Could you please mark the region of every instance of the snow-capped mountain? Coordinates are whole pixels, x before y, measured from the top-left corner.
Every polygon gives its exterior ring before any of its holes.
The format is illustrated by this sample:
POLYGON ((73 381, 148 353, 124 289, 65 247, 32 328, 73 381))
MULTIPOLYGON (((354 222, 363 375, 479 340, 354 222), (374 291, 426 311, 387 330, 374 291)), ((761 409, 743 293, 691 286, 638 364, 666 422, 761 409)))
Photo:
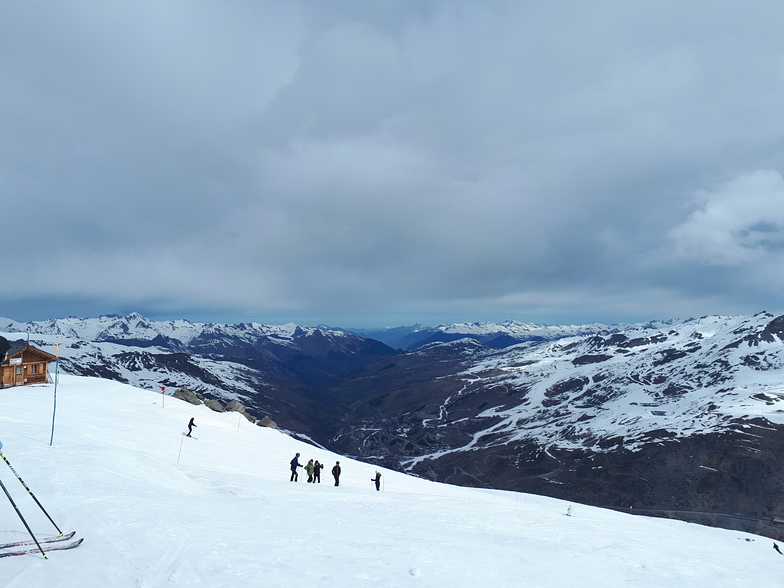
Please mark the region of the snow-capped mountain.
MULTIPOLYGON (((186 321, 154 322, 137 315, 20 323, 0 318, 0 329, 9 340, 29 336, 33 344, 54 352, 54 342, 62 342, 60 368, 66 373, 99 376, 155 390, 183 387, 223 400, 238 399, 258 418, 266 415, 281 426, 333 451, 440 481, 464 485, 527 491, 604 506, 657 510, 663 514, 702 521, 702 516, 682 511, 757 517, 744 523, 756 532, 784 538, 784 498, 784 318, 761 312, 753 316, 708 317, 636 325, 543 327, 518 323, 444 325, 435 330, 449 338, 399 353, 377 341, 333 329, 284 326, 199 324, 186 321), (518 343, 494 346, 492 340, 512 334, 518 343)), ((713 518, 708 522, 727 526, 741 523, 713 518)))
POLYGON ((68 318, 22 323, 0 317, 0 331, 9 340, 29 338, 32 345, 60 355, 59 369, 69 374, 101 377, 155 390, 165 387, 170 394, 180 387, 225 402, 238 399, 255 417, 271 416, 278 425, 307 435, 319 428, 322 412, 320 391, 331 384, 338 375, 373 360, 391 355, 394 351, 381 343, 340 331, 329 331, 290 324, 283 325, 195 323, 186 320, 168 321, 151 321, 136 313, 125 316, 108 315, 97 318, 68 318))
POLYGON ((784 321, 762 312, 752 317, 711 317, 668 324, 665 329, 646 325, 616 332, 523 343, 499 351, 468 339, 431 345, 369 365, 343 386, 352 403, 332 447, 352 455, 382 457, 389 466, 460 484, 524 490, 611 506, 746 514, 769 519, 784 518, 784 321))
MULTIPOLYGON (((103 315, 97 318, 85 318, 69 317, 44 321, 17 322, 10 319, 0 318, 0 331, 23 333, 29 331, 34 334, 57 336, 63 338, 95 342, 110 342, 128 345, 181 347, 185 349, 216 344, 215 339, 222 339, 224 346, 236 342, 255 344, 265 336, 291 344, 296 337, 313 334, 321 329, 298 326, 292 323, 283 325, 264 325, 257 323, 224 324, 214 323, 196 323, 186 320, 164 321, 152 321, 135 312, 125 316, 115 315, 103 315)), ((332 330, 329 335, 336 337, 346 337, 346 333, 332 330)))
POLYGON ((349 332, 380 341, 396 349, 411 350, 436 342, 448 342, 466 338, 470 338, 487 346, 497 348, 504 348, 524 342, 533 341, 552 341, 567 337, 613 333, 636 328, 662 328, 682 322, 677 320, 649 322, 644 325, 621 324, 611 325, 596 323, 584 325, 541 325, 509 320, 498 323, 492 322, 480 322, 443 324, 433 327, 418 325, 406 327, 391 327, 383 329, 354 329, 349 332))

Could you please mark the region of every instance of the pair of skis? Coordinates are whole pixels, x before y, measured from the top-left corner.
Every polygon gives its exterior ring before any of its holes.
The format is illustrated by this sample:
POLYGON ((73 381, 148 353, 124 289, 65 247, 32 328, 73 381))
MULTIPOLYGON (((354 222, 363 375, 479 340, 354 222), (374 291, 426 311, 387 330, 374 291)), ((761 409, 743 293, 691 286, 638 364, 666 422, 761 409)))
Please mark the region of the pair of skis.
POLYGON ((46 551, 69 549, 74 548, 82 543, 83 538, 71 541, 76 532, 68 534, 63 533, 33 493, 2 452, 2 445, 0 441, 0 457, 8 466, 29 494, 60 534, 56 537, 41 539, 36 538, 4 484, 0 481, 0 486, 30 535, 31 539, 22 541, 8 543, 0 545, 0 558, 35 553, 39 553, 46 559, 46 551), (46 550, 42 547, 42 543, 48 546, 46 550))
POLYGON ((0 544, 0 558, 37 553, 45 554, 45 552, 70 549, 77 547, 83 542, 83 538, 72 540, 76 532, 71 532, 67 534, 54 537, 32 540, 34 539, 25 540, 3 544, 0 544))

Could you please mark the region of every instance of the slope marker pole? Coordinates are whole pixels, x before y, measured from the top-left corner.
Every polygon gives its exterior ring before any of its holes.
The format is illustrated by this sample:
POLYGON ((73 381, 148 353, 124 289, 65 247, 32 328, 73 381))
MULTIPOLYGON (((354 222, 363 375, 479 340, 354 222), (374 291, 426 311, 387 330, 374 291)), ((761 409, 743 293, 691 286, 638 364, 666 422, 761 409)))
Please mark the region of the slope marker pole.
POLYGON ((52 424, 50 440, 50 447, 53 443, 53 438, 55 426, 56 404, 56 398, 57 388, 59 376, 59 349, 60 343, 56 343, 56 354, 54 387, 53 400, 53 409, 52 424))

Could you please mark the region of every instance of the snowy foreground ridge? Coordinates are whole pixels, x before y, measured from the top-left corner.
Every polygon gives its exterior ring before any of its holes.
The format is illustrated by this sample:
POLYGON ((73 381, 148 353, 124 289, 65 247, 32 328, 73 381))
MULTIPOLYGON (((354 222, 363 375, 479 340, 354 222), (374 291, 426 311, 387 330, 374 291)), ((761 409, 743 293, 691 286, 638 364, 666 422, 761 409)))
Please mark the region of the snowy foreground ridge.
MULTIPOLYGON (((72 376, 59 377, 54 444, 49 446, 54 385, 0 390, 0 438, 6 456, 63 531, 76 530, 85 542, 75 550, 0 559, 0 585, 5 588, 70 587, 275 587, 279 586, 402 587, 729 587, 780 588, 784 583, 784 556, 774 551, 771 539, 669 520, 644 518, 531 495, 461 488, 426 481, 383 469, 383 491, 377 492, 369 481, 376 468, 300 443, 273 429, 257 428, 235 413, 219 413, 116 382, 72 376), (326 464, 321 485, 289 482, 288 464, 295 452, 326 464), (329 471, 337 459, 344 468, 340 487, 334 487, 329 471), (196 418, 196 441, 182 435, 191 416, 196 418)), ((0 463, 0 478, 39 537, 57 533, 4 463, 0 463)), ((22 524, 3 495, 0 512, 0 543, 27 538, 22 524)))

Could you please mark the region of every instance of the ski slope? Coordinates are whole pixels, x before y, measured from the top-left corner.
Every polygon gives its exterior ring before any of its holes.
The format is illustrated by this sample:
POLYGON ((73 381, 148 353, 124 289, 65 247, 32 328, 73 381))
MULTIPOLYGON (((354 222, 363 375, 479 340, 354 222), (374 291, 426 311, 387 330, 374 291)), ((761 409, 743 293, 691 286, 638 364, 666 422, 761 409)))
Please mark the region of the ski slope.
MULTIPOLYGON (((85 543, 73 550, 0 559, 0 585, 5 588, 110 586, 114 588, 295 586, 342 587, 609 587, 782 587, 784 560, 769 539, 675 521, 634 516, 531 495, 453 487, 383 470, 381 493, 370 482, 375 468, 293 440, 278 431, 254 426, 236 413, 216 413, 157 393, 106 380, 61 375, 57 386, 54 440, 50 447, 54 385, 0 389, 0 437, 5 455, 63 531, 75 530, 85 543), (300 451, 302 464, 313 458, 325 464, 321 485, 289 481, 289 460, 300 451), (329 471, 338 459, 343 468, 340 487, 334 487, 329 471), (189 418, 195 417, 195 440, 183 437, 189 418)), ((36 534, 41 537, 58 534, 6 465, 0 462, 0 477, 36 534)), ((27 538, 27 532, 4 495, 0 500, 0 544, 27 538)))

